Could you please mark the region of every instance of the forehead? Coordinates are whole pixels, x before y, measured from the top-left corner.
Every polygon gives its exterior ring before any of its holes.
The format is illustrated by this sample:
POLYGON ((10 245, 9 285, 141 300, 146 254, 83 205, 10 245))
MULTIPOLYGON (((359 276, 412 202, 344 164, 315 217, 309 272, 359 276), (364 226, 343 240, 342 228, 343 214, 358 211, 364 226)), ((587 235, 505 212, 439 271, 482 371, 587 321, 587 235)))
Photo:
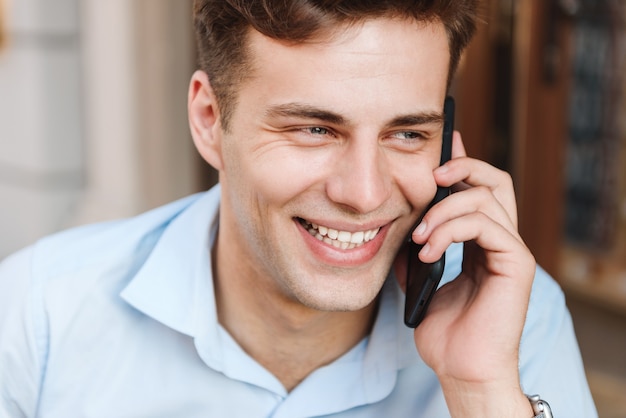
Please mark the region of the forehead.
POLYGON ((436 22, 428 23, 386 18, 364 21, 357 25, 345 26, 333 31, 329 36, 319 36, 315 39, 304 43, 289 43, 269 38, 253 31, 248 38, 251 68, 247 84, 242 89, 253 88, 256 94, 266 94, 277 100, 289 100, 289 96, 298 96, 298 102, 306 95, 312 100, 334 102, 339 106, 343 105, 358 106, 354 99, 371 106, 374 99, 382 106, 412 100, 438 107, 442 104, 447 84, 448 66, 450 57, 446 33, 442 24, 436 22))
POLYGON ((290 51, 294 56, 301 55, 340 53, 364 53, 389 55, 400 54, 414 55, 417 51, 424 59, 435 58, 431 52, 443 53, 449 59, 449 46, 446 32, 443 24, 437 21, 418 21, 411 19, 389 18, 379 18, 366 20, 351 24, 342 24, 329 31, 322 32, 310 39, 300 42, 270 38, 254 30, 249 31, 247 39, 250 53, 254 62, 261 63, 268 59, 272 60, 278 53, 284 54, 290 51), (435 49, 423 48, 431 44, 435 49))

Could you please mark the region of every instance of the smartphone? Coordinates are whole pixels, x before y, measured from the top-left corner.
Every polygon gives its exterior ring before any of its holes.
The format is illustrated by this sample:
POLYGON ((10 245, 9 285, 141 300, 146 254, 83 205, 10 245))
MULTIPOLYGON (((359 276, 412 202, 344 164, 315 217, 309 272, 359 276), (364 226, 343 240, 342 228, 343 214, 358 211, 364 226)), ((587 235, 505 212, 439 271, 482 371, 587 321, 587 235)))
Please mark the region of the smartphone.
MULTIPOLYGON (((445 264, 445 253, 435 263, 424 263, 419 260, 418 254, 423 246, 414 243, 409 234, 409 248, 406 285, 406 293, 404 322, 408 327, 415 328, 421 323, 443 275, 445 264)), ((442 165, 451 159, 452 139, 454 128, 454 115, 455 105, 453 97, 447 96, 444 103, 444 123, 442 139, 442 149, 440 163, 442 165)), ((443 187, 438 187, 435 197, 428 207, 425 212, 450 194, 449 188, 443 187)), ((411 234, 419 222, 410 230, 411 234)))

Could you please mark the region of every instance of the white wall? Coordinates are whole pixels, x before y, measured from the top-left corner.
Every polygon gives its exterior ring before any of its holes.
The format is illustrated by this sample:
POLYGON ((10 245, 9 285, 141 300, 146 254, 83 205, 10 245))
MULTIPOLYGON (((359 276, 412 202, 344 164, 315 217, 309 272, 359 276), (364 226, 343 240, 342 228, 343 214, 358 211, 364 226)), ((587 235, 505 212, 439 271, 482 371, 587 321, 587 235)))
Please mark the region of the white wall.
POLYGON ((80 67, 77 0, 15 0, 7 3, 8 45, 0 54, 0 256, 27 244, 42 234, 56 229, 66 222, 68 215, 75 206, 84 183, 80 83, 80 67))
POLYGON ((199 161, 193 149, 186 122, 186 86, 194 65, 194 52, 190 18, 191 0, 8 0, 9 44, 0 54, 0 258, 32 242, 42 236, 69 226, 132 215, 197 190, 199 161))

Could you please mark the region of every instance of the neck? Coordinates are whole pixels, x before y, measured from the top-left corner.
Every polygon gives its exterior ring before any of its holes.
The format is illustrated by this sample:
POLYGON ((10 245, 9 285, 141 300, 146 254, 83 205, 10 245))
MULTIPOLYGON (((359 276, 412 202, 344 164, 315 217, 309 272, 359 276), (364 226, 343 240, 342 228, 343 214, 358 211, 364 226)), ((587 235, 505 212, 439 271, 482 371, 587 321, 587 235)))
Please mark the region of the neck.
POLYGON ((225 254, 220 253, 218 243, 215 244, 213 256, 217 266, 213 271, 216 300, 219 322, 248 354, 274 375, 289 392, 313 371, 335 360, 348 351, 370 333, 375 316, 377 304, 376 300, 362 310, 347 312, 326 312, 309 308, 289 298, 260 278, 253 269, 248 269, 238 260, 233 260, 225 254))

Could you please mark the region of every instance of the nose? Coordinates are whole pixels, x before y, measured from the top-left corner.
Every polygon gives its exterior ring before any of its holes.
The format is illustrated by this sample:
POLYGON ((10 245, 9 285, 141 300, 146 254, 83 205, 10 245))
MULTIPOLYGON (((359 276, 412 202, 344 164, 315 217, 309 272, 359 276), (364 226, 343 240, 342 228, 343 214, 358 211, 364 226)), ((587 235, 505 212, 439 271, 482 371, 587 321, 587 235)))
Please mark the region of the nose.
POLYGON ((355 213, 369 213, 380 207, 391 195, 391 178, 384 150, 379 146, 378 141, 367 138, 356 138, 344 145, 344 151, 340 156, 327 182, 326 193, 332 201, 355 213))

